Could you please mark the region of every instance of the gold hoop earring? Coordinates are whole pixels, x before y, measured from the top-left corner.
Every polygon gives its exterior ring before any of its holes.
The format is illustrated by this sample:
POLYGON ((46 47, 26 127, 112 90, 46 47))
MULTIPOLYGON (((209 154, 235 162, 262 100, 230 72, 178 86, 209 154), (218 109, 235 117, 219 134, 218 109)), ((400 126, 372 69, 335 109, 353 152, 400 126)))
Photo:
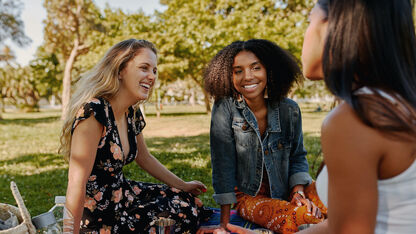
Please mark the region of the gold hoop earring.
POLYGON ((268 97, 268 90, 266 85, 264 92, 264 98, 267 99, 268 97))

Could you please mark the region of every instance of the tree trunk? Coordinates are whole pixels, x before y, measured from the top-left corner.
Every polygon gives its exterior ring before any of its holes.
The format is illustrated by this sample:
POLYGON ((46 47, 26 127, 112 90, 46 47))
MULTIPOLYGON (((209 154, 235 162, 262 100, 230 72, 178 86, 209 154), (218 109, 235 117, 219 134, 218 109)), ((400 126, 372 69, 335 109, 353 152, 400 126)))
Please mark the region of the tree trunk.
POLYGON ((204 100, 206 109, 206 112, 209 113, 211 112, 211 107, 209 97, 209 95, 205 90, 203 86, 204 85, 199 82, 198 81, 194 76, 191 76, 192 79, 196 82, 203 92, 204 96, 204 100))
POLYGON ((64 75, 63 80, 62 103, 62 111, 61 120, 65 119, 67 113, 69 101, 70 101, 71 89, 71 73, 75 60, 78 55, 78 51, 79 43, 78 39, 75 39, 74 43, 74 47, 73 47, 69 57, 66 62, 65 65, 64 75))
POLYGON ((201 87, 204 94, 204 100, 207 114, 208 113, 212 112, 211 111, 211 107, 210 102, 209 95, 204 88, 201 87))

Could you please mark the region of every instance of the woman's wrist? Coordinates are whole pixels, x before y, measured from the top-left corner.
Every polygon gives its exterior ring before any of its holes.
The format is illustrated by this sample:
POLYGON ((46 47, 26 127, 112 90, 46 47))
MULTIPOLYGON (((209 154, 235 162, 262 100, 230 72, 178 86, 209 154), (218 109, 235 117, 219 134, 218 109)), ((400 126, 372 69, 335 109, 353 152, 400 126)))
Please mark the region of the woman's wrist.
POLYGON ((291 197, 296 196, 294 195, 299 194, 302 198, 306 198, 306 196, 303 190, 299 190, 292 192, 291 197))
POLYGON ((183 191, 186 191, 187 187, 187 182, 186 182, 179 178, 180 181, 178 182, 176 186, 171 186, 176 188, 183 191))
POLYGON ((294 198, 292 197, 295 196, 297 194, 298 194, 304 198, 306 198, 304 191, 304 186, 302 185, 297 185, 293 187, 290 196, 290 197, 294 198))

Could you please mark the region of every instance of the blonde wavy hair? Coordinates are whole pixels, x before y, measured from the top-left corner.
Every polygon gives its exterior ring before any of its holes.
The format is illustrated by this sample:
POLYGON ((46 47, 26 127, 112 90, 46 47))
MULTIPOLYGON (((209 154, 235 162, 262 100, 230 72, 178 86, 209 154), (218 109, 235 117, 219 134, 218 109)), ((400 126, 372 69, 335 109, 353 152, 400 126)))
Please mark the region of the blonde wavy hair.
POLYGON ((155 47, 151 42, 145 40, 129 39, 118 43, 109 49, 104 56, 91 70, 81 77, 79 81, 76 84, 75 91, 72 96, 66 113, 61 135, 59 153, 63 154, 66 160, 69 160, 72 134, 72 125, 78 111, 84 104, 93 98, 103 98, 108 100, 114 96, 118 92, 120 83, 118 78, 121 71, 126 67, 127 63, 135 57, 143 48, 147 48, 154 52, 157 56, 157 51, 155 47))

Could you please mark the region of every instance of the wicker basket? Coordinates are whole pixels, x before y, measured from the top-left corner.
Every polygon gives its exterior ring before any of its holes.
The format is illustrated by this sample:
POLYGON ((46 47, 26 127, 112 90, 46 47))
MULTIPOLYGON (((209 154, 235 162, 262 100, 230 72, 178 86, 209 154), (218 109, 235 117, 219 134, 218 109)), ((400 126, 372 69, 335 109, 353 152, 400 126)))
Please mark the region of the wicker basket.
POLYGON ((0 203, 0 210, 4 210, 9 211, 16 215, 18 219, 20 224, 15 227, 8 229, 0 231, 0 234, 35 234, 36 230, 34 226, 31 221, 31 217, 25 205, 18 189, 15 183, 12 181, 10 186, 14 197, 16 201, 19 208, 18 208, 14 206, 2 203, 0 203))

